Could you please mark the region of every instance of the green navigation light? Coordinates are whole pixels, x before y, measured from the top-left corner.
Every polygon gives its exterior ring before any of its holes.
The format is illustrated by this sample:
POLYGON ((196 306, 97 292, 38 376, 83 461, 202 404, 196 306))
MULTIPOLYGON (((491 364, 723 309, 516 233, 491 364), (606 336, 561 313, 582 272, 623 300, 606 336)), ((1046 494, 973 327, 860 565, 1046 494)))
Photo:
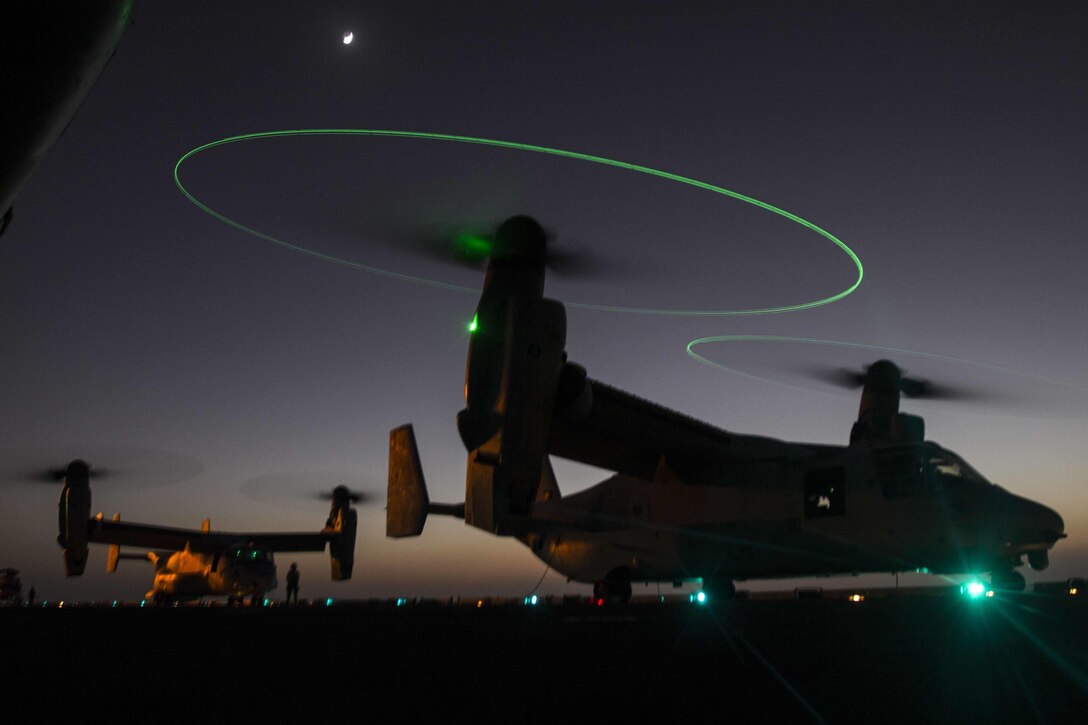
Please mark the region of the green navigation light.
POLYGON ((482 260, 486 258, 491 254, 493 247, 491 240, 477 235, 467 234, 461 234, 456 239, 456 244, 459 250, 467 257, 473 260, 482 260))
POLYGON ((277 238, 244 225, 211 208, 196 198, 180 181, 180 169, 186 161, 201 153, 217 147, 239 142, 283 137, 320 136, 359 136, 401 138, 473 144, 543 154, 604 165, 644 174, 702 189, 752 205, 794 222, 818 234, 834 244, 847 255, 856 268, 857 276, 850 286, 836 294, 815 300, 773 307, 732 310, 696 310, 645 308, 579 303, 565 303, 570 307, 602 311, 675 316, 741 316, 778 313, 814 308, 840 300, 853 292, 860 284, 863 277, 863 267, 857 255, 845 244, 829 232, 794 214, 757 199, 705 182, 649 167, 577 152, 509 141, 449 134, 373 129, 300 129, 252 133, 228 137, 199 146, 184 154, 175 164, 174 179, 179 190, 196 206, 218 220, 241 231, 300 253, 331 262, 386 277, 453 291, 477 294, 479 290, 370 266, 321 253, 277 238))
POLYGON ((478 315, 474 315, 474 316, 471 322, 468 326, 468 331, 473 334, 478 328, 478 315))

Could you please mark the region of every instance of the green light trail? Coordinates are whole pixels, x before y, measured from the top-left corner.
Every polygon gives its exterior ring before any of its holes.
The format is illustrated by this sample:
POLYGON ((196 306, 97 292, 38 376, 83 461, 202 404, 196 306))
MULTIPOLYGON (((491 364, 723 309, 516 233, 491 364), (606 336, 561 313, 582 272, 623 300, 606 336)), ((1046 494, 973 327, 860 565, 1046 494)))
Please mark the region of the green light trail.
POLYGON ((821 339, 787 336, 753 335, 722 335, 695 339, 687 344, 687 354, 700 363, 719 370, 744 377, 800 390, 812 391, 812 389, 762 377, 717 363, 694 351, 695 346, 714 343, 737 342, 761 342, 809 344, 869 350, 896 355, 905 355, 971 366, 1008 374, 1012 374, 1071 389, 1088 394, 1088 387, 1008 367, 977 361, 933 353, 886 346, 821 339))
POLYGON ((243 134, 214 141, 192 149, 179 159, 174 168, 174 179, 180 191, 196 206, 218 220, 243 232, 294 251, 320 259, 374 274, 442 289, 477 294, 479 290, 370 266, 325 254, 277 238, 237 222, 214 210, 196 198, 180 181, 180 169, 185 162, 198 154, 223 145, 254 140, 298 136, 344 135, 417 139, 474 144, 543 154, 599 164, 636 172, 680 183, 729 197, 765 210, 794 222, 822 236, 840 248, 856 266, 857 276, 852 285, 834 295, 812 301, 774 307, 734 310, 693 310, 646 308, 578 303, 567 303, 570 307, 600 311, 679 316, 739 316, 780 313, 814 308, 840 300, 853 292, 860 284, 863 277, 863 267, 857 255, 845 244, 829 232, 798 216, 760 200, 705 182, 640 165, 577 152, 501 140, 446 134, 390 130, 362 129, 300 129, 243 134))

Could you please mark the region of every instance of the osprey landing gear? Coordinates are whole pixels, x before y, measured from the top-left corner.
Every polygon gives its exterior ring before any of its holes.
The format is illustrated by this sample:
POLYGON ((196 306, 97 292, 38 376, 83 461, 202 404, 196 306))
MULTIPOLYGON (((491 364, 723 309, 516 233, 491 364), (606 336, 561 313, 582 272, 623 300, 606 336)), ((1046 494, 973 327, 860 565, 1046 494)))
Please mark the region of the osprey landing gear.
POLYGON ((1018 592, 1023 592, 1026 587, 1026 581, 1021 573, 1011 570, 994 570, 991 575, 991 585, 996 590, 1018 592))
POLYGON ((594 601, 599 606, 621 604, 626 604, 630 599, 632 592, 630 577, 626 571, 612 571, 604 579, 594 584, 594 601))

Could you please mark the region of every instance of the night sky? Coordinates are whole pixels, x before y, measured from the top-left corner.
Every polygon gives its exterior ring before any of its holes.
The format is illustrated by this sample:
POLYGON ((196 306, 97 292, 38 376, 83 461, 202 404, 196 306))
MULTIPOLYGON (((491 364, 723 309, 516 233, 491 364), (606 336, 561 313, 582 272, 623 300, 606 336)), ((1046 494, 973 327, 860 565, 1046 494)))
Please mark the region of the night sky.
MULTIPOLYGON (((94 547, 85 576, 65 580, 55 529, 58 486, 24 480, 31 472, 82 457, 116 475, 93 484, 94 510, 140 522, 231 530, 318 530, 328 505, 306 495, 342 482, 365 492, 354 580, 330 583, 326 555, 279 554, 280 569, 299 561, 303 597, 476 596, 539 593, 588 593, 588 586, 567 583, 521 546, 447 519, 431 518, 420 540, 385 540, 383 513, 389 429, 413 422, 433 501, 463 501, 465 452, 456 432, 474 294, 391 278, 295 251, 229 226, 190 203, 172 178, 178 158, 204 144, 239 134, 297 129, 382 129, 470 136, 557 148, 646 166, 733 190, 796 214, 836 236, 859 256, 865 275, 855 293, 830 304, 782 314, 723 316, 652 315, 568 307, 568 353, 593 377, 732 431, 817 443, 846 444, 859 396, 804 377, 806 367, 852 368, 889 356, 911 374, 988 393, 980 403, 904 401, 903 410, 925 416, 927 437, 957 452, 996 484, 1054 507, 1067 523, 1046 573, 1025 572, 1030 582, 1088 574, 1088 341, 1085 324, 1088 54, 1079 17, 1029 2, 968 5, 793 3, 423 3, 419 2, 140 2, 114 56, 69 127, 16 199, 14 223, 0 240, 0 560, 46 598, 140 598, 151 581, 151 566, 135 562, 107 576, 105 547, 94 547), (781 340, 714 342, 694 350, 730 372, 700 363, 685 352, 692 339, 762 335, 890 348, 898 351, 781 340)), ((178 172, 186 189, 209 208, 267 236, 355 264, 478 289, 483 275, 406 252, 398 233, 495 223, 518 212, 536 215, 564 248, 589 252, 601 263, 596 277, 549 277, 547 295, 568 303, 680 310, 745 310, 802 304, 839 294, 858 279, 852 259, 828 239, 763 209, 667 179, 554 155, 436 140, 343 135, 269 138, 220 146, 190 157, 178 172)), ((562 492, 584 489, 607 474, 556 461, 562 492)))

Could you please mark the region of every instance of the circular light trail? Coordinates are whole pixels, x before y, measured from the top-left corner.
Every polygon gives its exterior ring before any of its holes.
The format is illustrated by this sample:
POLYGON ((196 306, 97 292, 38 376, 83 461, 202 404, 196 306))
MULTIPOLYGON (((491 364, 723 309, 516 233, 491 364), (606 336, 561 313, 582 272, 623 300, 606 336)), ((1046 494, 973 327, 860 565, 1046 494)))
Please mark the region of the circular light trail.
POLYGON ((1007 374, 1012 374, 1075 390, 1083 394, 1088 394, 1088 388, 1069 382, 999 365, 939 354, 878 345, 801 337, 760 335, 723 335, 694 339, 687 344, 687 354, 700 363, 719 370, 744 377, 802 390, 812 391, 812 389, 759 376, 726 366, 708 359, 694 351, 694 347, 704 344, 732 342, 770 342, 819 345, 846 348, 869 350, 897 355, 906 355, 971 366, 1007 374))
POLYGON ((814 308, 840 300, 853 292, 860 284, 863 277, 863 267, 857 255, 845 244, 829 232, 798 216, 760 200, 705 182, 644 166, 582 153, 540 146, 500 140, 447 134, 373 129, 300 129, 243 134, 214 141, 190 150, 177 161, 174 170, 174 179, 180 191, 197 207, 224 223, 246 233, 306 255, 374 274, 442 289, 477 294, 479 289, 446 283, 439 281, 391 271, 328 255, 277 238, 242 224, 214 210, 199 200, 180 182, 180 169, 185 162, 198 154, 223 145, 253 140, 295 136, 343 135, 419 139, 474 144, 550 155, 620 168, 688 185, 732 198, 776 214, 819 234, 840 248, 856 266, 857 276, 852 285, 834 295, 802 303, 773 307, 733 310, 694 310, 647 308, 579 303, 565 303, 571 307, 600 311, 679 316, 739 316, 780 313, 814 308))

